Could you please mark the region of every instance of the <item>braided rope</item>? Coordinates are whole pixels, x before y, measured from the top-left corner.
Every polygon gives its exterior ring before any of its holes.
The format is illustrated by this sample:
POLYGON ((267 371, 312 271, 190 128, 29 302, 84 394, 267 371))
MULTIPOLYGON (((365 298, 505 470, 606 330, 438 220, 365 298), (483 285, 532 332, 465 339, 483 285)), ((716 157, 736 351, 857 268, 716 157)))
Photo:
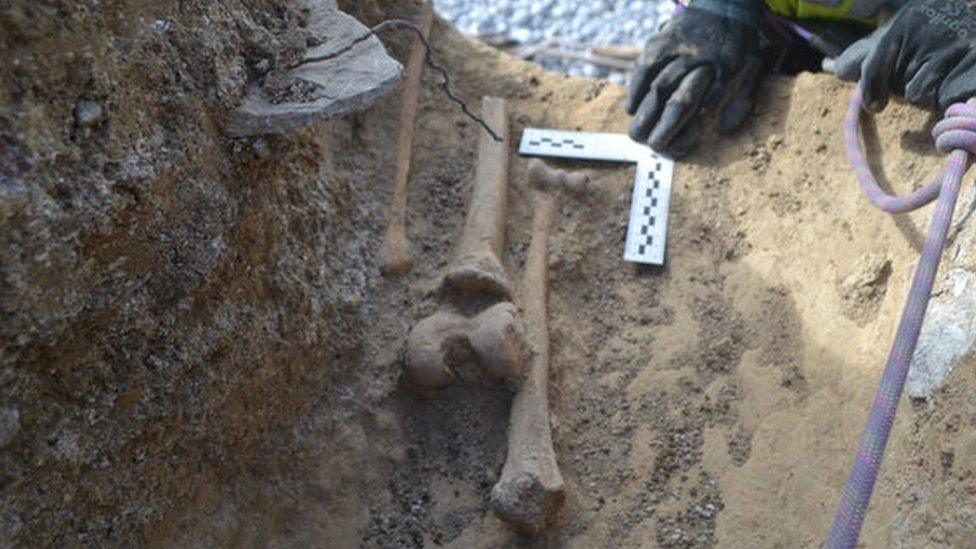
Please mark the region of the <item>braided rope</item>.
POLYGON ((862 96, 859 88, 853 95, 845 121, 845 141, 847 152, 863 193, 872 204, 887 212, 895 213, 911 211, 937 200, 935 210, 886 366, 874 397, 867 424, 864 429, 826 544, 829 549, 855 547, 878 474, 911 361, 919 336, 957 200, 961 183, 970 163, 970 154, 976 154, 976 100, 952 105, 946 112, 946 118, 934 126, 933 133, 938 151, 950 154, 945 170, 934 182, 904 197, 889 195, 878 186, 861 145, 859 120, 862 110, 862 96))

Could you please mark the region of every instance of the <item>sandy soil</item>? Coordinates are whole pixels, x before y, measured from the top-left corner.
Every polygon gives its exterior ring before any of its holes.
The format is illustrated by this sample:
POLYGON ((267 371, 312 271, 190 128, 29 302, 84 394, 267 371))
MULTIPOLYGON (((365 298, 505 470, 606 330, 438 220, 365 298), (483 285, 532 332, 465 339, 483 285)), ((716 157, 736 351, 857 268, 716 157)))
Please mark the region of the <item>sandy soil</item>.
MULTIPOLYGON (((491 547, 514 546, 817 547, 827 529, 881 367, 928 214, 892 217, 876 212, 859 195, 842 151, 840 127, 850 88, 826 76, 804 75, 765 84, 754 120, 737 137, 709 139, 677 169, 667 268, 636 267, 620 260, 632 177, 631 169, 588 164, 593 193, 561 210, 551 251, 552 403, 555 446, 568 487, 568 499, 559 527, 535 541, 513 535, 486 507, 487 496, 503 462, 509 388, 455 388, 428 400, 399 383, 399 350, 409 325, 436 308, 434 280, 450 258, 471 183, 476 128, 461 117, 426 78, 411 184, 409 230, 420 264, 404 279, 381 281, 368 306, 377 311, 364 361, 347 387, 336 389, 330 417, 312 420, 311 436, 319 438, 316 497, 290 503, 287 532, 250 539, 271 544, 328 540, 328 545, 491 547)), ((971 368, 960 368, 935 400, 904 403, 863 537, 866 546, 962 546, 976 531, 971 522, 976 411, 971 368)), ((433 32, 438 55, 455 71, 459 86, 471 100, 489 93, 509 99, 515 137, 526 126, 622 132, 626 126, 620 86, 545 73, 466 40, 442 23, 433 32)), ((923 183, 941 162, 926 137, 927 114, 896 104, 877 122, 884 149, 880 163, 902 189, 923 183)), ((362 182, 382 201, 389 182, 391 125, 397 102, 394 97, 356 123, 378 164, 362 182)), ((516 156, 513 143, 507 264, 513 276, 520 271, 529 235, 524 160, 516 156)), ((266 518, 241 528, 253 537, 281 519, 266 518)))
MULTIPOLYGON (((411 177, 408 230, 419 262, 403 279, 384 279, 375 264, 392 183, 397 97, 390 96, 362 115, 314 126, 291 136, 223 143, 215 126, 203 162, 214 174, 200 189, 224 188, 243 213, 226 206, 233 237, 192 310, 203 327, 185 346, 205 350, 211 330, 231 322, 235 295, 254 295, 244 312, 262 321, 224 329, 219 350, 172 360, 195 368, 171 375, 191 396, 210 379, 231 381, 199 397, 206 405, 183 412, 181 391, 152 401, 172 412, 133 428, 132 442, 101 448, 80 465, 52 458, 42 470, 24 457, 23 493, 45 502, 44 517, 28 516, 22 534, 75 543, 97 517, 104 522, 88 538, 107 544, 356 547, 818 547, 828 528, 911 275, 929 213, 893 217, 875 211, 859 194, 843 153, 840 127, 850 88, 822 75, 773 80, 762 86, 755 118, 735 137, 708 139, 677 168, 666 268, 638 267, 621 261, 633 168, 581 164, 592 180, 591 194, 561 209, 550 246, 551 399, 554 442, 569 494, 559 523, 546 537, 518 537, 490 513, 486 500, 504 460, 511 387, 456 387, 427 399, 401 382, 401 346, 411 325, 437 308, 436 278, 452 257, 471 187, 477 129, 443 98, 432 74, 424 82, 411 177), (108 453, 114 464, 93 478, 91 468, 108 453)), ((976 491, 976 379, 971 355, 931 400, 904 401, 862 538, 866 547, 966 547, 975 536, 973 495, 976 491)), ((431 35, 437 52, 473 105, 484 94, 508 99, 514 137, 526 126, 620 132, 626 129, 621 86, 547 73, 463 38, 441 21, 431 35)), ((927 114, 894 104, 878 121, 879 162, 900 191, 927 181, 941 163, 927 136, 927 114)), ((526 193, 526 161, 517 156, 512 142, 509 236, 505 261, 514 281, 521 276, 531 214, 526 193)), ((90 307, 99 322, 79 349, 130 348, 132 341, 96 338, 102 326, 125 326, 126 318, 90 307)), ((405 1, 341 3, 368 21, 408 12, 405 1)), ((58 342, 61 332, 52 332, 51 352, 69 372, 83 354, 58 342)), ((44 442, 42 426, 25 414, 22 439, 44 442)), ((109 425, 132 414, 112 402, 105 407, 109 425)), ((18 375, 46 371, 39 360, 16 365, 18 375)), ((4 491, 4 505, 24 513, 29 506, 4 491)), ((187 294, 185 277, 173 276, 174 296, 187 294)), ((153 178, 161 196, 176 183, 153 178)), ((156 278, 164 260, 147 268, 147 281, 156 278)), ((160 311, 176 310, 175 298, 159 303, 160 311)), ((176 338, 168 331, 158 336, 160 348, 176 338)), ((174 321, 173 334, 197 333, 174 321)))

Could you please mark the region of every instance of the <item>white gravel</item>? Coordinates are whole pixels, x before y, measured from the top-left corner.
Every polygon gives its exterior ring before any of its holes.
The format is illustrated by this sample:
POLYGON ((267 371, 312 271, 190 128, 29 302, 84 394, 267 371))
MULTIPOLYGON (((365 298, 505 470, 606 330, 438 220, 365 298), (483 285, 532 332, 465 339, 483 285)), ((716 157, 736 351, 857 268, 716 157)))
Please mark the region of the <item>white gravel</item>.
MULTIPOLYGON (((593 46, 608 44, 631 45, 642 44, 671 15, 674 5, 672 0, 590 0, 582 1, 560 0, 433 0, 434 7, 442 16, 451 21, 465 34, 486 38, 506 37, 522 45, 533 45, 552 40, 562 48, 584 51, 593 46)), ((609 78, 621 83, 626 77, 625 72, 574 60, 543 58, 538 61, 548 68, 578 75, 609 78)))

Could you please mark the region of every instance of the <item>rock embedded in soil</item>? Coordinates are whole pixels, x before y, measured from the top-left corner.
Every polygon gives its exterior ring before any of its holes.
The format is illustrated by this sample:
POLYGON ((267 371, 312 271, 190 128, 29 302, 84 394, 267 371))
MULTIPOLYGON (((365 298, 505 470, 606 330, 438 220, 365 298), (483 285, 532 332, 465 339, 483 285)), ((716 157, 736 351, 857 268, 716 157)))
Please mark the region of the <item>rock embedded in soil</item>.
POLYGON ((14 409, 0 408, 0 449, 7 447, 14 439, 14 438, 20 430, 20 421, 19 412, 14 409))
POLYGON ((103 107, 97 102, 85 100, 80 100, 76 106, 74 114, 76 122, 80 127, 90 127, 100 122, 104 119, 105 115, 103 107))
MULTIPOLYGON (((253 83, 240 105, 228 118, 225 129, 230 134, 238 137, 292 132, 315 121, 339 117, 366 109, 379 97, 391 91, 399 80, 402 68, 400 64, 388 55, 382 43, 374 36, 335 58, 305 64, 291 68, 279 68, 263 77, 263 81, 253 83)), ((318 44, 305 52, 303 59, 329 55, 345 47, 368 31, 366 27, 350 16, 338 10, 334 4, 320 0, 298 0, 309 17, 305 28, 310 40, 318 44)))
POLYGON ((884 253, 868 253, 858 258, 852 268, 851 273, 839 283, 839 290, 845 306, 845 315, 863 325, 875 315, 886 292, 888 279, 892 273, 891 261, 884 253))
POLYGON ((946 288, 934 296, 929 305, 906 384, 906 391, 911 397, 922 398, 930 397, 940 388, 947 377, 972 348, 976 340, 976 275, 962 269, 953 269, 944 275, 946 288))

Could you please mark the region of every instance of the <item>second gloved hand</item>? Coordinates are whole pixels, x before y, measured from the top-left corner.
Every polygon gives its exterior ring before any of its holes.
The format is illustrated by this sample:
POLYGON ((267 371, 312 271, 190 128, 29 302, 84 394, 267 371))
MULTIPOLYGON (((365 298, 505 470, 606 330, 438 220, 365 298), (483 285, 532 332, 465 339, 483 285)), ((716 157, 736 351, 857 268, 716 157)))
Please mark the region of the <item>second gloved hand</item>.
POLYGON ((752 96, 761 66, 757 27, 761 0, 697 0, 678 14, 657 34, 650 39, 632 81, 626 107, 628 113, 634 116, 628 133, 634 140, 648 144, 656 150, 680 156, 688 151, 705 124, 717 114, 719 131, 725 133, 737 127, 744 120, 752 105, 752 96))
POLYGON ((909 102, 922 107, 944 109, 953 103, 968 99, 976 94, 976 4, 965 0, 916 0, 903 6, 890 21, 867 38, 851 46, 836 61, 824 66, 845 80, 861 80, 865 104, 870 110, 879 111, 885 107, 892 93, 903 95, 909 102))

